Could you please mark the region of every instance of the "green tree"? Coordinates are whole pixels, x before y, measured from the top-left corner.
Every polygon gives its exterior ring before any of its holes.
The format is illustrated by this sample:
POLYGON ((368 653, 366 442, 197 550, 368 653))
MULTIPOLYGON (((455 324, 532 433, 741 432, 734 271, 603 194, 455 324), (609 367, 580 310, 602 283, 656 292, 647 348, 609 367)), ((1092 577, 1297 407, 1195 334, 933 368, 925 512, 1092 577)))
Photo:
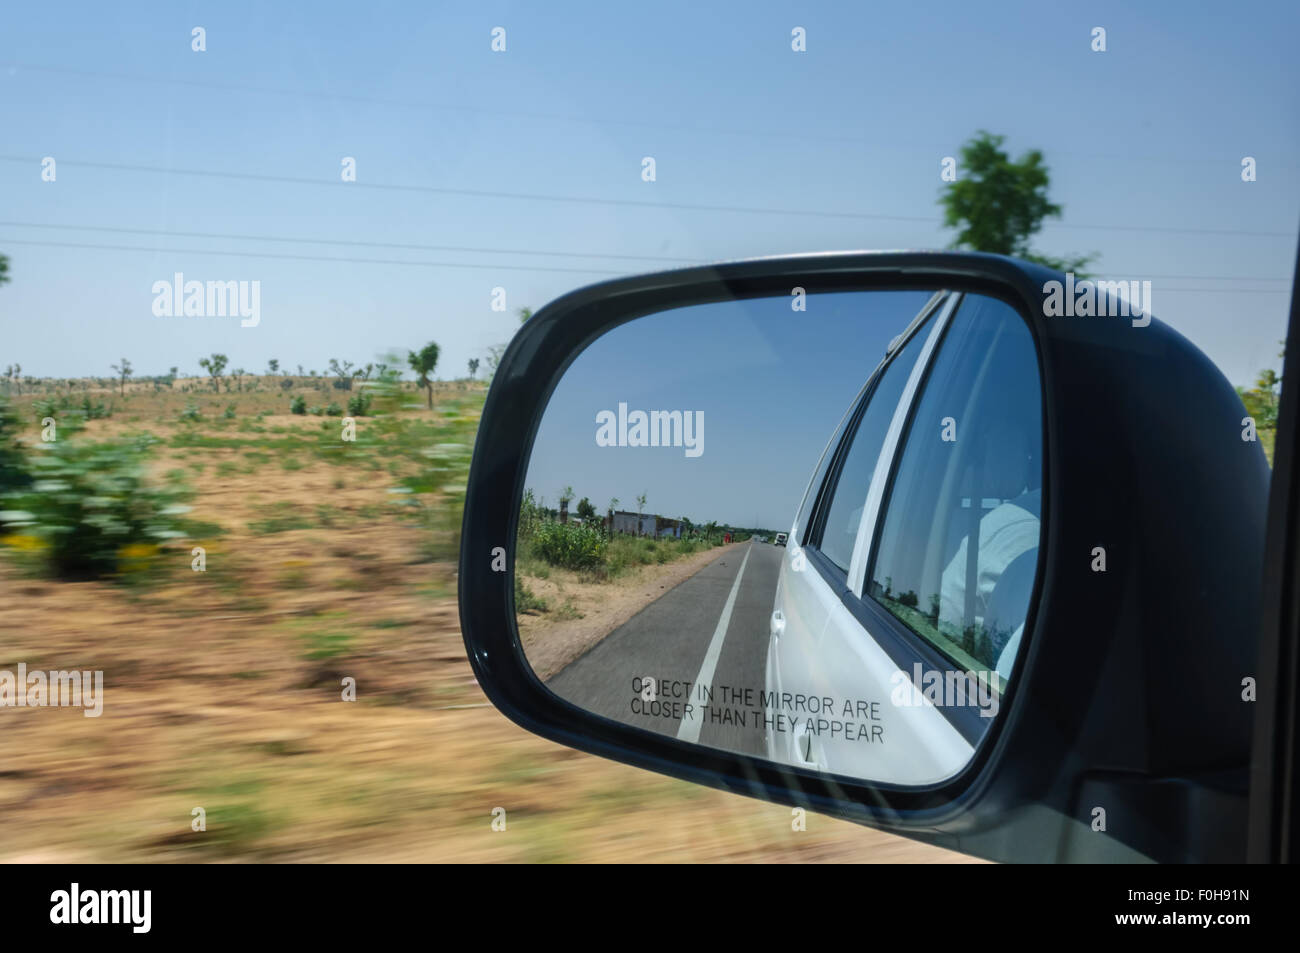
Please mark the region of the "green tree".
POLYGON ((8 273, 8 259, 5 255, 0 255, 0 286, 10 280, 8 273))
POLYGON ((471 379, 475 378, 480 361, 476 358, 470 358, 467 365, 471 379))
POLYGON ((340 363, 337 359, 331 358, 329 364, 330 371, 336 375, 337 380, 334 385, 335 389, 346 390, 351 390, 354 376, 353 365, 351 361, 344 361, 340 363))
POLYGON ((1281 379, 1273 369, 1269 368, 1259 372, 1253 389, 1238 388, 1238 392, 1250 415, 1254 418, 1257 429, 1276 429, 1281 379))
POLYGON ((269 375, 276 375, 279 371, 279 361, 276 359, 270 359, 268 362, 268 371, 269 375))
POLYGON ((525 323, 533 316, 533 310, 529 307, 521 307, 517 312, 519 317, 520 323, 525 323))
POLYGON ((124 389, 125 381, 132 376, 133 370, 128 358, 122 357, 119 364, 112 364, 111 367, 120 377, 120 394, 124 397, 124 389))
MULTIPOLYGON (((1277 417, 1280 402, 1281 376, 1271 368, 1266 368, 1258 372, 1254 388, 1236 387, 1237 392, 1250 417, 1254 420, 1256 431, 1270 464, 1273 460, 1277 417)), ((1284 358, 1285 348, 1277 356, 1284 358)))
POLYGON ((597 513, 594 506, 587 497, 583 497, 578 503, 576 509, 576 514, 584 523, 596 520, 597 513))
POLYGON ((214 391, 219 391, 220 378, 228 362, 228 357, 223 354, 213 353, 210 357, 200 358, 198 364, 210 374, 214 391))
POLYGON ((1030 251, 1030 239, 1041 229, 1044 218, 1061 216, 1062 208, 1048 199, 1049 175, 1040 150, 1032 149, 1013 162, 1001 146, 1006 138, 981 130, 962 147, 957 180, 946 185, 940 198, 946 227, 958 229, 951 248, 1001 254, 1020 258, 1087 278, 1086 267, 1097 255, 1066 258, 1055 258, 1030 251))
POLYGON ((427 393, 428 408, 432 410, 432 383, 430 377, 436 366, 440 352, 439 346, 435 342, 431 342, 418 352, 411 351, 408 355, 408 363, 412 370, 416 373, 420 387, 426 389, 427 393))

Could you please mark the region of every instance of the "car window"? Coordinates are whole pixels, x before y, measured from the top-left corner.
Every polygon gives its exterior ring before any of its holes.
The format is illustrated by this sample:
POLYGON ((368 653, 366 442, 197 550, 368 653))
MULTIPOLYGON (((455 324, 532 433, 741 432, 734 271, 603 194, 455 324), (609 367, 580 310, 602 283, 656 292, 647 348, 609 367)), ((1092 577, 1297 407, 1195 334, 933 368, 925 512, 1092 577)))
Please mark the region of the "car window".
POLYGON ((1035 577, 1041 523, 1042 425, 1038 364, 1031 334, 1022 319, 1006 304, 980 295, 965 298, 947 332, 914 413, 888 497, 876 555, 869 572, 867 594, 963 669, 997 673, 999 685, 1009 674, 1021 637, 1035 577))
POLYGON ((878 384, 872 390, 838 474, 832 473, 833 490, 823 495, 828 502, 819 532, 818 547, 830 562, 846 573, 851 559, 869 488, 885 438, 913 367, 924 346, 933 317, 916 330, 906 345, 884 369, 878 384))
MULTIPOLYGON (((808 545, 813 538, 816 528, 814 517, 821 499, 829 493, 822 492, 828 474, 842 455, 839 451, 843 443, 845 433, 852 431, 859 416, 859 410, 870 391, 870 379, 864 381, 827 444, 814 473, 808 483, 795 520, 796 535, 793 541, 798 545, 808 545)), ((936 292, 918 312, 917 317, 927 313, 938 313, 946 299, 944 292, 936 292)), ((887 362, 882 358, 881 365, 887 362)), ((884 356, 888 356, 888 348, 884 356)), ((891 346, 896 342, 891 340, 891 346)))
POLYGON ((863 395, 859 392, 832 436, 810 482, 806 493, 796 517, 796 543, 806 546, 813 537, 814 526, 812 517, 816 504, 820 497, 819 493, 837 455, 836 451, 841 444, 844 434, 852 427, 856 412, 863 395))

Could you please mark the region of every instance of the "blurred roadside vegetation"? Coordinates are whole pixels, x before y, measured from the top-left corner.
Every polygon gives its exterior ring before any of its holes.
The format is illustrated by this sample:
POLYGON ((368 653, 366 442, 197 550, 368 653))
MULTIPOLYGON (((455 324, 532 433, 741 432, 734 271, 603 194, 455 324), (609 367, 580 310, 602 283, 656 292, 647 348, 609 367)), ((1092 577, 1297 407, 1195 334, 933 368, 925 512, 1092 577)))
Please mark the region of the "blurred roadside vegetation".
MULTIPOLYGON (((147 379, 116 381, 121 397, 108 405, 86 392, 74 397, 75 382, 27 379, 27 398, 14 401, 0 393, 0 548, 25 572, 54 579, 136 581, 149 575, 161 560, 173 566, 188 562, 188 549, 195 541, 221 533, 222 527, 187 519, 188 504, 196 494, 192 481, 205 470, 203 451, 221 456, 214 475, 226 479, 274 462, 290 473, 312 460, 362 472, 383 471, 391 497, 389 511, 428 530, 422 559, 453 562, 457 555, 465 483, 486 388, 475 381, 425 386, 426 400, 402 377, 395 357, 384 363, 368 365, 338 386, 349 363, 334 363, 336 379, 306 384, 298 378, 246 375, 241 369, 235 379, 236 393, 255 394, 256 413, 228 400, 203 409, 188 387, 149 392, 147 379), (341 419, 285 426, 266 419, 273 414, 344 416, 338 401, 307 412, 304 388, 351 389, 346 399, 349 422, 341 419), (189 468, 174 468, 158 479, 157 458, 172 450, 172 459, 191 460, 189 468), (107 439, 90 439, 88 422, 117 417, 107 439), (155 410, 153 433, 138 411, 155 410), (426 408, 436 392, 444 395, 430 414, 426 408), (184 410, 157 411, 185 400, 184 410)), ((310 527, 336 527, 339 519, 326 500, 309 519, 295 501, 283 501, 293 512, 276 511, 249 523, 255 534, 310 527)), ((205 366, 223 369, 222 355, 214 355, 205 366)), ((220 391, 216 374, 206 386, 220 391)))
MULTIPOLYGON (((1273 463, 1278 410, 1280 401, 1281 376, 1270 367, 1259 371, 1254 387, 1248 388, 1240 386, 1236 388, 1248 415, 1255 421, 1256 431, 1271 467, 1273 463)), ((1278 353, 1279 358, 1285 358, 1285 349, 1278 353)))
POLYGON ((188 494, 175 483, 155 486, 145 480, 144 462, 155 439, 146 434, 114 442, 91 442, 65 436, 73 428, 65 425, 63 438, 38 445, 24 462, 27 486, 5 493, 0 518, 5 545, 26 555, 49 576, 65 579, 91 579, 146 566, 158 553, 162 543, 183 536, 176 519, 189 509, 181 502, 188 494))
MULTIPOLYGON (((521 504, 517 537, 516 558, 521 571, 544 579, 549 567, 573 570, 586 582, 602 582, 616 579, 639 566, 666 563, 722 544, 728 532, 736 542, 748 539, 752 532, 712 523, 700 527, 683 517, 681 536, 665 535, 656 537, 611 531, 609 527, 617 501, 612 501, 607 517, 603 522, 585 497, 577 508, 578 519, 563 518, 560 510, 547 508, 531 489, 526 489, 521 504)), ((566 509, 573 492, 566 488, 561 500, 566 509)))

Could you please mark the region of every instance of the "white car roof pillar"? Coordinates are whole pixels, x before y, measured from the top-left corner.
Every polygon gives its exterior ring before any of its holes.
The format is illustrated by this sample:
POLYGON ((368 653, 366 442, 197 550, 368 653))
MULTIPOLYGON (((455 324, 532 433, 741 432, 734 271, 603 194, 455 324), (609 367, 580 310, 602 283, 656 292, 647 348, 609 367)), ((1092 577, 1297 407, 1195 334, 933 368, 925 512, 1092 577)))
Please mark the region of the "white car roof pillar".
POLYGON ((864 586, 865 565, 874 540, 885 487, 910 409, 915 399, 926 369, 929 365, 939 340, 962 296, 952 292, 933 323, 918 359, 912 368, 903 393, 896 407, 878 458, 867 493, 848 572, 848 582, 854 594, 861 598, 864 586))

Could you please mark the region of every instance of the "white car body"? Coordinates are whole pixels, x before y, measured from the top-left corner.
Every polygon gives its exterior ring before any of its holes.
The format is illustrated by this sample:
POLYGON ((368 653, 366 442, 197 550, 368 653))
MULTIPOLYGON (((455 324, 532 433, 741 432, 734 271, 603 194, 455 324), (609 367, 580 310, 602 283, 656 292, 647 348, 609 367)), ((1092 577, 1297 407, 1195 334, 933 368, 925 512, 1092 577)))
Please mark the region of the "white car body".
MULTIPOLYGON (((883 646, 881 638, 846 608, 841 596, 811 562, 815 555, 800 548, 802 525, 822 478, 820 462, 788 534, 787 554, 783 557, 770 625, 766 678, 768 695, 780 700, 766 729, 768 757, 775 762, 884 783, 929 786, 955 776, 971 759, 975 748, 946 715, 913 689, 913 682, 883 646), (806 700, 793 719, 776 721, 777 715, 799 705, 800 695, 806 700)), ((923 373, 961 296, 939 293, 891 345, 890 354, 897 353, 912 330, 934 315, 925 333, 929 335, 896 408, 861 507, 862 515, 847 576, 849 588, 861 599, 865 563, 873 541, 888 474, 923 373)), ((837 431, 822 458, 826 462, 844 436, 837 431)))

